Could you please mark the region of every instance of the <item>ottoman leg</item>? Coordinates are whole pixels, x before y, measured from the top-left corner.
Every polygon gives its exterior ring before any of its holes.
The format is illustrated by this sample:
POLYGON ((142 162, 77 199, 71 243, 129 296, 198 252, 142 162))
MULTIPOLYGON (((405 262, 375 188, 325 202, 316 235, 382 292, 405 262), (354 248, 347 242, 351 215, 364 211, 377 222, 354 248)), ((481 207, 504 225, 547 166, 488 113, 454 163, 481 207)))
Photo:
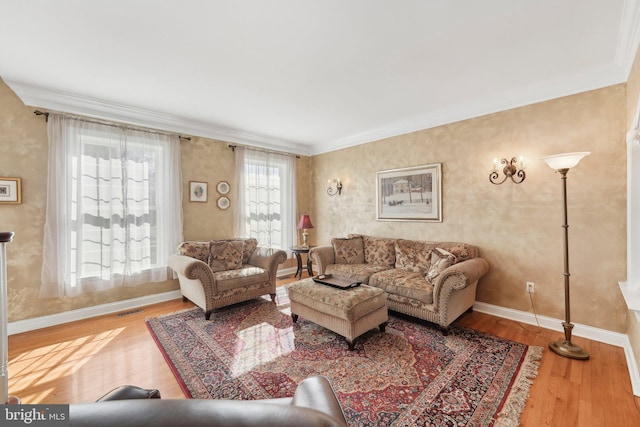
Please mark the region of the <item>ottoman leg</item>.
POLYGON ((298 319, 298 315, 297 314, 293 314, 293 312, 291 315, 293 323, 296 323, 298 319))
POLYGON ((380 332, 381 331, 383 333, 385 332, 386 326, 388 322, 385 322, 379 325, 380 332))

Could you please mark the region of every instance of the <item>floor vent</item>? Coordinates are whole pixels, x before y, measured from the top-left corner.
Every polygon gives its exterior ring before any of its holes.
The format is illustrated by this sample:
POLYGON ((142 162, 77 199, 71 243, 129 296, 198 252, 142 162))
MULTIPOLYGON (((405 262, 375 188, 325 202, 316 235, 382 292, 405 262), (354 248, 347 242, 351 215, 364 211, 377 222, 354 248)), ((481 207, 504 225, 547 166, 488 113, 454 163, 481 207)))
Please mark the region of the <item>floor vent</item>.
POLYGON ((115 316, 119 317, 122 317, 134 314, 139 313, 143 311, 142 309, 135 309, 137 310, 133 310, 119 313, 115 316))

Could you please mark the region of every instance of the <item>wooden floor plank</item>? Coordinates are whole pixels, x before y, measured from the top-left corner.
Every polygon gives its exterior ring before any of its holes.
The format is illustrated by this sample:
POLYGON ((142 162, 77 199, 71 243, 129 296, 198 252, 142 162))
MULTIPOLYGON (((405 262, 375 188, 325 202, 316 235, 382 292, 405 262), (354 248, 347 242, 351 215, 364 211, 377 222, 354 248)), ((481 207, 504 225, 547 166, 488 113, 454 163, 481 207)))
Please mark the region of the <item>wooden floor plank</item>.
MULTIPOLYGON (((163 398, 184 398, 183 392, 144 323, 146 318, 189 308, 194 306, 180 299, 144 307, 141 311, 121 316, 109 315, 9 336, 9 391, 22 399, 23 403, 64 403, 93 401, 118 385, 131 384, 161 389, 163 398)), ((547 348, 548 343, 562 338, 561 333, 472 311, 457 321, 459 325, 526 344, 545 347, 537 378, 533 382, 525 409, 521 417, 521 425, 534 427, 549 426, 567 427, 640 426, 640 399, 633 396, 623 349, 577 337, 576 342, 590 352, 591 359, 587 361, 570 360, 557 355, 547 348)), ((279 285, 290 283, 294 278, 279 281, 279 285)))

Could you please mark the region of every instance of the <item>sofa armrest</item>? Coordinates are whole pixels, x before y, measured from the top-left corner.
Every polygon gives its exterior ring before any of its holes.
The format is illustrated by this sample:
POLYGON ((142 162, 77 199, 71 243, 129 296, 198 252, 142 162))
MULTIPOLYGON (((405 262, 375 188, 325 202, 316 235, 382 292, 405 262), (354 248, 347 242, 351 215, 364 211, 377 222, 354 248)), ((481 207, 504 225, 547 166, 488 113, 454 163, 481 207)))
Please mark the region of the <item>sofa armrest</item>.
POLYGON ((275 285, 276 281, 278 266, 286 261, 287 255, 285 251, 281 250, 262 247, 257 247, 252 254, 248 261, 248 264, 262 268, 269 272, 269 281, 275 285))
POLYGON ((488 270, 489 266, 487 261, 482 258, 473 258, 453 265, 447 268, 438 276, 434 285, 434 302, 439 308, 442 297, 448 298, 449 294, 455 290, 460 290, 464 289, 470 285, 475 284, 488 270))
POLYGON ((317 265, 318 274, 321 275, 325 273, 327 266, 335 263, 335 254, 334 249, 332 245, 325 245, 323 246, 318 246, 311 248, 309 252, 309 256, 313 264, 317 265))
POLYGON ((168 259, 168 266, 173 269, 179 277, 181 276, 191 280, 200 280, 205 290, 209 287, 215 295, 217 292, 217 285, 211 269, 208 264, 200 260, 185 255, 171 254, 168 259))
POLYGON ((304 379, 298 386, 291 403, 292 405, 314 409, 326 414, 339 421, 347 425, 347 423, 342 408, 328 379, 323 376, 315 376, 304 379))

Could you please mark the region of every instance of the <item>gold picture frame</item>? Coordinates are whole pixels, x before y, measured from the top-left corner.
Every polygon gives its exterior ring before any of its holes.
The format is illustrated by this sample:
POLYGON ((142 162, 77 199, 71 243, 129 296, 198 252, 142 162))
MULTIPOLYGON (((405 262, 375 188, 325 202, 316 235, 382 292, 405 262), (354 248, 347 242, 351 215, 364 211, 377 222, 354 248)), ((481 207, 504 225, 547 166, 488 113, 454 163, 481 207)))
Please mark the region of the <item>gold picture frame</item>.
POLYGON ((21 183, 21 178, 0 177, 0 204, 22 204, 21 183))

